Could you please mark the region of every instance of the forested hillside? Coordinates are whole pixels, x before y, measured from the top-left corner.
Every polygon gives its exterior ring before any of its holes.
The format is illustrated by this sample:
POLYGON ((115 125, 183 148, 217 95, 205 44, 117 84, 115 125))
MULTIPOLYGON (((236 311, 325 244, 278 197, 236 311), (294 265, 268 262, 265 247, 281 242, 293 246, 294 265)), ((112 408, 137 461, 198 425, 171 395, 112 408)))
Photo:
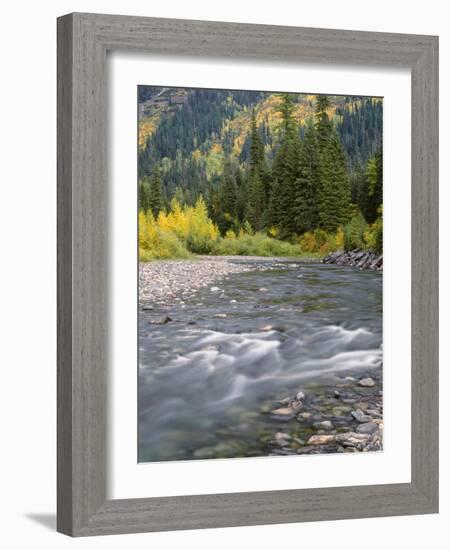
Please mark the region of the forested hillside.
MULTIPOLYGON (((382 99, 373 98, 194 89, 161 88, 140 86, 138 91, 139 109, 139 182, 140 206, 148 226, 162 224, 164 230, 176 230, 174 216, 193 217, 196 210, 214 229, 207 239, 232 238, 257 233, 298 245, 304 250, 327 252, 336 247, 364 246, 380 249, 382 229, 382 99)), ((188 246, 192 251, 209 252, 202 247, 188 246)), ((178 229, 178 237, 184 233, 178 229)))

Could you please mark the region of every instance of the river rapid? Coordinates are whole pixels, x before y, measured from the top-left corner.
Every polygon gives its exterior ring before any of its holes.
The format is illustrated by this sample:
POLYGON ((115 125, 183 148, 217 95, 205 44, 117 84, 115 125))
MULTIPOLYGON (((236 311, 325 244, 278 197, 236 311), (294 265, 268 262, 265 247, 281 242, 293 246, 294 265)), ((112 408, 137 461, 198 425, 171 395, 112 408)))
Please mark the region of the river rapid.
POLYGON ((280 421, 269 413, 275 402, 301 391, 319 391, 348 377, 373 376, 381 380, 382 358, 382 273, 344 267, 287 260, 245 260, 231 260, 252 267, 251 271, 231 274, 185 298, 178 298, 169 305, 156 304, 139 312, 139 462, 212 458, 262 456, 269 454, 265 443, 279 429, 280 421))

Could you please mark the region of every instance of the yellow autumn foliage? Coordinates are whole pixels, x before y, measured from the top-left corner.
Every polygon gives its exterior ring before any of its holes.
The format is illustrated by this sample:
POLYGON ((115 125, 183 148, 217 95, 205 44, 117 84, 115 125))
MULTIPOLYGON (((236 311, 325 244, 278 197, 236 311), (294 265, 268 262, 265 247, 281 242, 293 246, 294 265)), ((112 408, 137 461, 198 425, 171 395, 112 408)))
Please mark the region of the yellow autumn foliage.
POLYGON ((219 236, 219 231, 216 225, 210 220, 204 200, 201 196, 194 206, 181 206, 179 202, 174 199, 171 203, 171 209, 168 213, 161 211, 156 220, 151 212, 139 212, 139 248, 141 261, 147 261, 152 259, 175 258, 189 257, 192 252, 206 254, 214 252, 219 236))

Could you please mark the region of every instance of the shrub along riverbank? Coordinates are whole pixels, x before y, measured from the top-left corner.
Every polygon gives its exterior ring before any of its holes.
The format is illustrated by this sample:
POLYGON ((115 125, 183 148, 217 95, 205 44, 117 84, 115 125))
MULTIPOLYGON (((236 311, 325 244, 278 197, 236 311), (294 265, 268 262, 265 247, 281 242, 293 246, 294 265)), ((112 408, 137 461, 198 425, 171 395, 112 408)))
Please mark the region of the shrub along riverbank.
POLYGON ((368 224, 360 213, 356 212, 348 224, 339 227, 334 234, 320 229, 290 238, 289 241, 279 239, 275 228, 264 232, 254 232, 248 223, 237 233, 229 229, 223 237, 208 215, 206 204, 200 196, 194 206, 181 206, 176 200, 172 201, 170 212, 161 211, 156 219, 150 210, 145 213, 141 210, 139 214, 139 259, 144 262, 159 259, 188 258, 195 254, 212 255, 284 256, 301 257, 315 257, 320 258, 336 250, 371 249, 380 254, 382 250, 382 212, 373 224, 368 224))

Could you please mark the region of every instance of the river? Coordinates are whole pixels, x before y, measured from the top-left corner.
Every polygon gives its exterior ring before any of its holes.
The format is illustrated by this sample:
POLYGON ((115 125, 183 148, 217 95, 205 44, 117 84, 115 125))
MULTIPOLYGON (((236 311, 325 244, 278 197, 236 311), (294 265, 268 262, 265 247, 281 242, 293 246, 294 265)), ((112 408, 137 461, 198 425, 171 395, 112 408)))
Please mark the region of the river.
POLYGON ((199 458, 261 456, 268 455, 264 442, 278 429, 279 422, 268 413, 273 403, 300 390, 325 387, 347 376, 382 374, 382 273, 336 266, 287 260, 262 261, 245 259, 236 261, 251 265, 255 270, 231 275, 213 285, 199 290, 194 296, 172 304, 169 309, 158 306, 152 311, 139 311, 139 461, 185 460, 199 458), (151 324, 152 318, 169 315, 171 320, 164 324, 151 324))

